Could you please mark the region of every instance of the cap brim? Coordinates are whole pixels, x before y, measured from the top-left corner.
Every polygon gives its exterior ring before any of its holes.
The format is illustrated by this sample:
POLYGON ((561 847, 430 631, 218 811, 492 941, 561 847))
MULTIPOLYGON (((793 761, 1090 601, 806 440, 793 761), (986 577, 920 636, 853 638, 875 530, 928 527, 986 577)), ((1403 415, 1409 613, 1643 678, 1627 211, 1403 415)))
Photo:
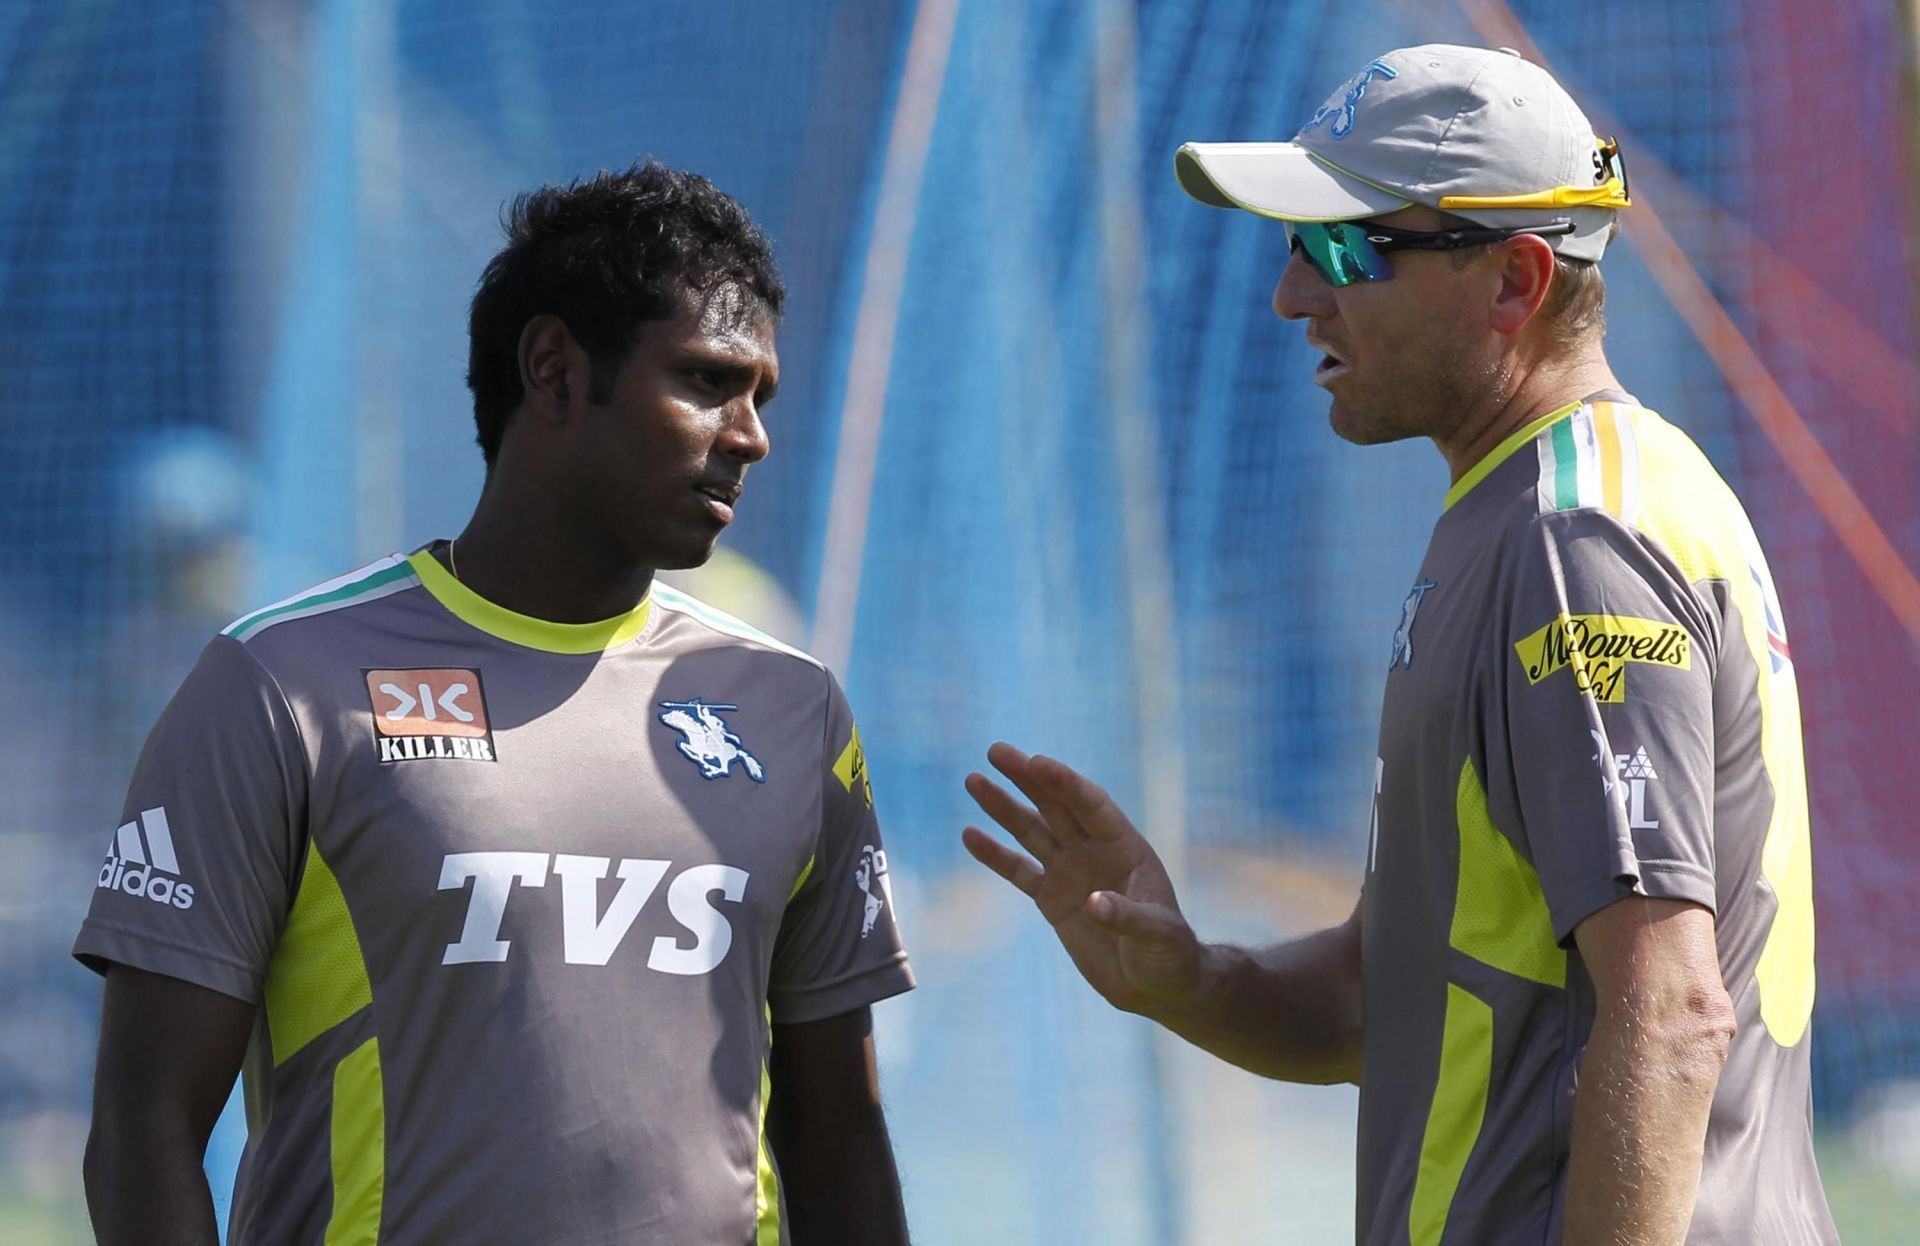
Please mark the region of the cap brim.
POLYGON ((1308 222, 1350 220, 1397 210, 1414 201, 1351 176, 1319 160, 1294 142, 1270 143, 1184 143, 1176 153, 1176 174, 1182 188, 1193 198, 1210 206, 1240 209, 1275 219, 1308 222))

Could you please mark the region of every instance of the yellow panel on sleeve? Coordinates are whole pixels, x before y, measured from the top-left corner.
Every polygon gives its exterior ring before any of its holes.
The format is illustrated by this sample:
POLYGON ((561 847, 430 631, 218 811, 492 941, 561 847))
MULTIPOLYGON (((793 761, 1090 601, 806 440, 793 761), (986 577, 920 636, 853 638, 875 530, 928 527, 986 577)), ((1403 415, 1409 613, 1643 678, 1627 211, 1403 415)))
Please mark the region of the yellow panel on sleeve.
POLYGON ((1795 1046, 1807 1032, 1815 996, 1814 921, 1809 814, 1797 679, 1792 667, 1774 671, 1767 632, 1767 600, 1772 578, 1748 517, 1722 479, 1693 444, 1653 413, 1639 410, 1633 416, 1647 479, 1640 528, 1672 556, 1692 583, 1721 580, 1738 611, 1741 633, 1723 638, 1724 646, 1744 645, 1758 674, 1755 690, 1760 710, 1762 763, 1775 799, 1761 855, 1762 873, 1778 904, 1755 969, 1760 1017, 1771 1039, 1782 1046, 1795 1046))
POLYGON ((337 879, 311 842, 300 888, 279 943, 269 964, 264 991, 274 1063, 279 1066, 318 1036, 371 1004, 370 982, 357 935, 337 879))

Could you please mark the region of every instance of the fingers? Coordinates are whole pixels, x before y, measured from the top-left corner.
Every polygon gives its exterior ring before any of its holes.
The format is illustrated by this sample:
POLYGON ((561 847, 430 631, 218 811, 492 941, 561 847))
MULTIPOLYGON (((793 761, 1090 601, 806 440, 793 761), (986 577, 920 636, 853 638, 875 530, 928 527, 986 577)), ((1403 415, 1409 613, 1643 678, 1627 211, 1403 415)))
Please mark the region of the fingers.
POLYGON ((1085 832, 1071 808, 1061 800, 1056 787, 1044 781, 1046 759, 1029 756, 1010 744, 999 742, 988 749, 988 760, 1032 802, 1046 825, 1060 844, 1069 843, 1085 838, 1085 832))
POLYGON ((1009 848, 982 830, 969 826, 962 830, 963 844, 974 858, 1029 897, 1034 897, 1044 874, 1040 865, 1027 857, 1009 848))
POLYGON ((970 773, 965 780, 966 789, 983 811, 1007 831, 1043 865, 1051 861, 1058 849, 1058 842, 1041 814, 1019 802, 997 784, 980 773, 970 773))
POLYGON ((1027 756, 1010 745, 998 744, 989 749, 988 758, 1032 800, 1062 841, 1077 834, 1111 842, 1139 832, 1102 787, 1064 763, 1046 756, 1027 756))

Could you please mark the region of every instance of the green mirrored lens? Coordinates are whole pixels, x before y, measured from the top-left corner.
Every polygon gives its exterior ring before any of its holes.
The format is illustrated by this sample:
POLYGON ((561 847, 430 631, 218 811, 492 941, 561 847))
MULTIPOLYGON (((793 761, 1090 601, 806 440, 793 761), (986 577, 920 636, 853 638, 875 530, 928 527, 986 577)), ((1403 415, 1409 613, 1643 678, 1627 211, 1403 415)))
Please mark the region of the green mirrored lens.
POLYGON ((1391 264, 1366 238, 1364 228, 1353 222, 1312 223, 1308 222, 1289 222, 1286 227, 1291 244, 1297 243, 1320 275, 1333 286, 1346 286, 1356 282, 1385 280, 1392 276, 1391 264))

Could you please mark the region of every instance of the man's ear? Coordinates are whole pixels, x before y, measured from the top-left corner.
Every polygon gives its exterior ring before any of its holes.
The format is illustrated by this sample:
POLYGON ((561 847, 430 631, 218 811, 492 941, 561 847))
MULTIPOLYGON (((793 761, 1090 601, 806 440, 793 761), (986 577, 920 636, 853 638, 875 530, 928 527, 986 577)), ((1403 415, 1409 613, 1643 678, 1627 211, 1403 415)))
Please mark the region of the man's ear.
POLYGON ((1537 235, 1521 234, 1504 243, 1497 254, 1501 254, 1500 284, 1494 295, 1488 320, 1496 332, 1509 336, 1519 333, 1538 313, 1556 276, 1555 256, 1547 242, 1537 235))
POLYGON ((538 417, 554 422, 563 420, 569 408, 569 398, 577 389, 584 393, 587 361, 585 353, 562 320, 552 315, 541 315, 530 320, 523 329, 518 345, 518 359, 524 403, 538 417))

